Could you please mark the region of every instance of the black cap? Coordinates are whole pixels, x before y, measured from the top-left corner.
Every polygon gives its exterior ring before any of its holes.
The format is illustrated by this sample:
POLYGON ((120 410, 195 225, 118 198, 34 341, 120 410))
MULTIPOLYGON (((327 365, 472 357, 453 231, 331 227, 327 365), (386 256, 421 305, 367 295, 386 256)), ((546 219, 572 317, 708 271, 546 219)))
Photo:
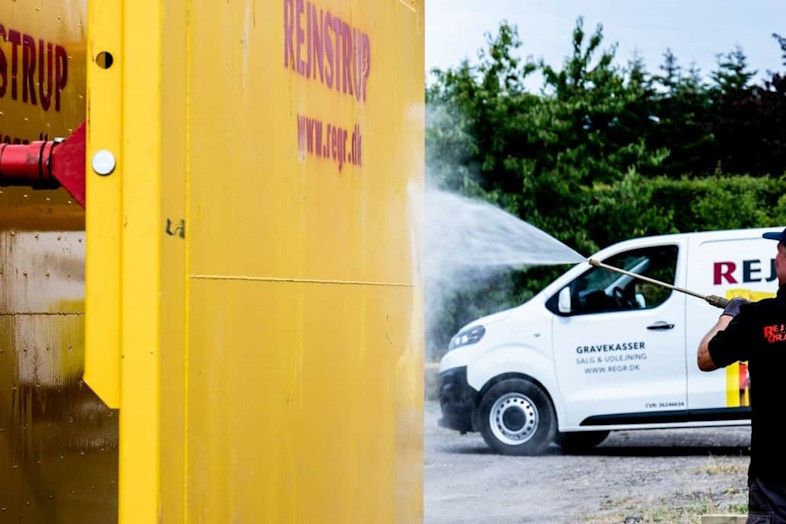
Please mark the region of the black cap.
POLYGON ((786 245, 786 228, 781 232, 767 232, 763 233, 762 238, 776 240, 785 245, 786 245))

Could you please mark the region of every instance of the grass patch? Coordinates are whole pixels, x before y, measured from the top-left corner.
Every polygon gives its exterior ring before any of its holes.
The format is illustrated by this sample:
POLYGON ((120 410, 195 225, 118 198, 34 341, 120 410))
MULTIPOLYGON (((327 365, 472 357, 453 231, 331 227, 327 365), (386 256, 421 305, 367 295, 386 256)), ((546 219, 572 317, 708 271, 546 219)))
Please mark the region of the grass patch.
POLYGON ((747 504, 723 500, 726 496, 740 492, 732 487, 719 497, 715 497, 712 493, 695 493, 683 495, 677 494, 669 500, 662 499, 654 503, 647 503, 629 498, 615 499, 608 498, 601 503, 601 508, 596 514, 579 516, 579 522, 597 524, 656 524, 667 523, 700 524, 702 515, 715 514, 732 514, 747 515, 747 504))
POLYGON ((743 462, 736 461, 734 462, 713 462, 697 469, 701 473, 705 473, 709 475, 738 475, 747 478, 748 464, 747 462, 743 463, 743 462))

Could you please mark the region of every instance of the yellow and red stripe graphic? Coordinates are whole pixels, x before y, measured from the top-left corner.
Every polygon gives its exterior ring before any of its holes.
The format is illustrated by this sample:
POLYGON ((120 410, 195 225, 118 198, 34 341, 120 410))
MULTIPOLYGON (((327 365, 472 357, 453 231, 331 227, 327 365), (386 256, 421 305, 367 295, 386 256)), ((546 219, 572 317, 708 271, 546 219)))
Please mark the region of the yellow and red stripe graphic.
MULTIPOLYGON (((726 403, 727 407, 743 407, 750 406, 750 383, 747 362, 738 362, 726 367, 726 403)), ((773 297, 775 293, 755 291, 741 288, 733 288, 726 291, 725 295, 728 299, 739 297, 754 301, 773 297)))

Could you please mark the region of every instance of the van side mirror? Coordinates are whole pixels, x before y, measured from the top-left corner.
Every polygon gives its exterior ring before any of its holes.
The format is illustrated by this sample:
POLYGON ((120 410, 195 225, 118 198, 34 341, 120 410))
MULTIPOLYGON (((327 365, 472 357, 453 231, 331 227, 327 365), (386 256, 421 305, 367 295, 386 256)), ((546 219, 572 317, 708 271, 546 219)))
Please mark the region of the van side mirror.
POLYGON ((571 306, 571 302, 570 287, 565 287, 559 292, 558 299, 558 308, 559 312, 564 314, 571 313, 572 309, 571 306))

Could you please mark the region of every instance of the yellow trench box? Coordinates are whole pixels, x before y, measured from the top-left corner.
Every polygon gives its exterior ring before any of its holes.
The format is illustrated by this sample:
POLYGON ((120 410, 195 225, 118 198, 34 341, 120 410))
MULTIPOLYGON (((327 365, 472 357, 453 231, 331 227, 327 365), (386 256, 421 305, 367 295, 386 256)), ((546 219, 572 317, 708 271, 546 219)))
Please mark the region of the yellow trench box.
POLYGON ((0 2, 0 142, 13 144, 64 137, 86 121, 87 202, 85 210, 65 191, 0 186, 0 522, 27 523, 286 523, 373 523, 422 521, 423 304, 418 231, 424 172, 424 9, 422 0, 50 0, 42 2, 0 2), (100 176, 90 165, 97 152, 111 162, 100 176))

